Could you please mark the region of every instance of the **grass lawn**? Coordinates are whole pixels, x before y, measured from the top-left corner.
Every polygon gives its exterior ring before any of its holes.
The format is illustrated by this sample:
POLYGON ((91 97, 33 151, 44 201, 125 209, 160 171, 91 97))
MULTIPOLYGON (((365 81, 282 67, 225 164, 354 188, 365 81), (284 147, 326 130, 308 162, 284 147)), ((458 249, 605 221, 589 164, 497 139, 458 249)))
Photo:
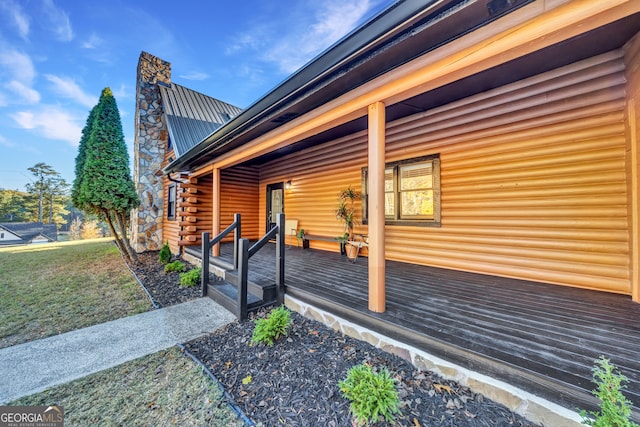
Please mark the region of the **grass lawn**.
POLYGON ((64 407, 65 415, 65 426, 115 425, 134 426, 168 425, 187 426, 242 426, 237 417, 222 400, 222 394, 200 367, 175 347, 150 356, 144 357, 49 390, 11 402, 9 405, 59 405, 64 407))
POLYGON ((0 349, 5 347, 97 324, 150 310, 151 303, 125 264, 110 238, 91 240, 54 243, 5 248, 0 248, 0 349))

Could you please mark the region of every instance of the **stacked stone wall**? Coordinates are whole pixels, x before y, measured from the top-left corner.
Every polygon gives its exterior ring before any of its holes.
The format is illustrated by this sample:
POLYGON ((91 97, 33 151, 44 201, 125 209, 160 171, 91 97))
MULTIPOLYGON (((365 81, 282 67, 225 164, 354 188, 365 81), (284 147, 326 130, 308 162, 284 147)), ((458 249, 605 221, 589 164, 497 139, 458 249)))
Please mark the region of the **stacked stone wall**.
POLYGON ((162 232, 162 226, 164 211, 164 192, 162 167, 168 143, 168 134, 161 99, 159 85, 164 84, 168 85, 171 81, 171 64, 143 51, 139 59, 137 76, 134 150, 134 181, 141 203, 139 207, 132 211, 131 224, 131 242, 134 249, 138 252, 160 249, 163 243, 162 232))

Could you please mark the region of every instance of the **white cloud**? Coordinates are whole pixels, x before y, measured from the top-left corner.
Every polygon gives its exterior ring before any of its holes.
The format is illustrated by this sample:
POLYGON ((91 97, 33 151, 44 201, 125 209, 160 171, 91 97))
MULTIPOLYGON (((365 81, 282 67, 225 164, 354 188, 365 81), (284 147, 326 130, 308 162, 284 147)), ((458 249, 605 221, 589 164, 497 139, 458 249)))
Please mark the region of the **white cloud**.
POLYGON ((8 1, 0 2, 0 8, 4 9, 7 13, 11 19, 13 24, 16 28, 20 37, 25 40, 27 40, 29 35, 30 27, 30 22, 29 18, 23 11, 19 4, 10 0, 6 0, 8 1))
POLYGON ((286 18, 289 24, 285 27, 280 27, 281 23, 255 25, 248 32, 237 35, 229 44, 225 52, 230 55, 235 54, 241 54, 248 50, 256 52, 262 60, 276 65, 283 74, 291 74, 348 33, 358 26, 379 3, 374 0, 328 0, 321 2, 309 2, 304 9, 294 8, 286 18))
POLYGON ((44 77, 53 84, 54 91, 59 95, 73 100, 78 103, 89 108, 91 108, 97 104, 98 98, 84 92, 72 78, 66 77, 61 77, 49 74, 44 75, 44 77))
POLYGON ((21 102, 25 102, 29 104, 35 104, 40 102, 40 96, 39 92, 22 82, 16 80, 12 80, 5 84, 4 86, 16 95, 17 95, 21 102))
POLYGON ((92 33, 89 39, 83 42, 81 46, 86 49, 95 49, 101 46, 104 42, 105 41, 96 34, 97 33, 92 33))
POLYGON ((10 79, 18 80, 24 83, 31 83, 35 77, 36 72, 31 59, 28 55, 11 49, 2 49, 0 46, 0 66, 10 75, 10 79))
POLYGON ((57 7, 52 0, 44 0, 43 3, 45 13, 52 27, 51 28, 59 41, 68 42, 74 38, 74 34, 69 16, 65 11, 57 7))
POLYGON ((9 141, 4 137, 1 134, 0 136, 0 146, 9 147, 15 147, 16 144, 9 141))
POLYGON ((57 106, 47 105, 35 111, 21 111, 11 115, 11 117, 22 129, 32 130, 48 139, 61 140, 67 142, 73 146, 78 146, 81 134, 81 119, 73 115, 57 106))
POLYGON ((190 80, 199 81, 208 79, 210 76, 209 74, 202 72, 189 72, 191 73, 179 75, 179 77, 186 80, 190 80))
POLYGON ((117 102, 118 102, 119 99, 125 98, 131 98, 134 94, 130 91, 128 89, 124 83, 122 83, 118 89, 112 89, 112 92, 117 102))

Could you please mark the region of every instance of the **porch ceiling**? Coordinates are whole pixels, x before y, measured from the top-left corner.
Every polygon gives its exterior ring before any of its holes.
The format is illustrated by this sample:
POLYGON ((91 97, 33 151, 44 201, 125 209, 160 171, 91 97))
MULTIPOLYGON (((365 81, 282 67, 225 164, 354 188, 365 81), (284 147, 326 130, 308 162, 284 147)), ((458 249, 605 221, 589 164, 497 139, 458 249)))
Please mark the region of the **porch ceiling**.
MULTIPOLYGON (((620 48, 640 31, 640 12, 560 43, 524 56, 487 70, 386 107, 386 116, 388 122, 431 109, 554 69, 613 50, 620 48)), ((258 166, 283 156, 357 132, 367 130, 367 117, 363 116, 285 147, 247 161, 245 165, 258 166)), ((304 110, 304 105, 296 105, 296 111, 304 110)), ((287 110, 284 114, 298 115, 287 110)))

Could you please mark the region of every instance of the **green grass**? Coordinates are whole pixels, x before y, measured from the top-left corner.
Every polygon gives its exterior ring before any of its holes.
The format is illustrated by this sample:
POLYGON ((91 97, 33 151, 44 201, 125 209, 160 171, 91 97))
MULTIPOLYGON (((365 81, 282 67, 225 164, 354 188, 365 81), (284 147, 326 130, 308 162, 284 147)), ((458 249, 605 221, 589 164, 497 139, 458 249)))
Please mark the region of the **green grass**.
POLYGON ((149 300, 125 264, 110 238, 93 240, 65 242, 6 248, 0 248, 0 348, 54 335, 147 311, 152 308, 149 300))
POLYGON ((174 348, 132 361, 116 367, 46 391, 11 402, 9 405, 60 405, 64 407, 65 415, 65 426, 113 425, 138 426, 162 425, 197 426, 238 426, 243 425, 223 401, 221 393, 200 367, 174 347, 174 348))

